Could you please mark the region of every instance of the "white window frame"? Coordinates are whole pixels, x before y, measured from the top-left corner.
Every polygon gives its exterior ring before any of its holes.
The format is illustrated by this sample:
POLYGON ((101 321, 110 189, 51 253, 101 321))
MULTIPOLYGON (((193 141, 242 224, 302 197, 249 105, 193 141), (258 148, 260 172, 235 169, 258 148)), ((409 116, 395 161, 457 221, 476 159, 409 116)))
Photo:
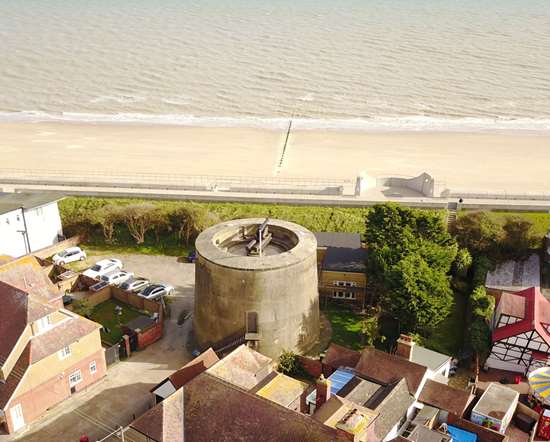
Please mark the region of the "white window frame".
POLYGON ((75 386, 83 381, 82 374, 80 369, 77 369, 77 370, 70 374, 68 378, 69 380, 69 385, 70 387, 74 387, 75 386), (73 379, 76 378, 76 380, 73 379))
POLYGON ((354 292, 340 291, 334 291, 332 297, 334 299, 339 299, 352 300, 356 300, 356 297, 354 292))
POLYGON ((95 360, 94 360, 90 362, 89 367, 89 371, 92 375, 96 373, 97 371, 97 365, 95 360))
POLYGON ((70 345, 67 346, 62 348, 58 353, 59 359, 61 360, 65 359, 70 356, 71 356, 72 352, 71 353, 70 345))
POLYGON ((333 285, 339 287, 357 287, 357 283, 352 281, 343 281, 337 280, 339 281, 333 281, 333 285))
POLYGON ((38 334, 43 333, 52 328, 53 325, 49 314, 37 320, 36 322, 38 330, 38 334))

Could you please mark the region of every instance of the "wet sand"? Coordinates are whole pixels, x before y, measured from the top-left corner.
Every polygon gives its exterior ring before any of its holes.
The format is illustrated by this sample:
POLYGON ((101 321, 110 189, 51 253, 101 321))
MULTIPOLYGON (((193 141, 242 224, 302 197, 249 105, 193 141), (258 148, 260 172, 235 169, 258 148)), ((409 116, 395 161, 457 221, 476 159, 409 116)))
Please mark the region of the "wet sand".
POLYGON ((484 191, 533 192, 550 191, 550 135, 424 132, 362 132, 319 130, 295 131, 291 133, 281 168, 277 168, 286 134, 284 130, 241 128, 221 128, 120 124, 32 123, 2 123, 0 127, 0 169, 28 169, 32 171, 63 171, 84 173, 99 170, 111 173, 138 173, 272 177, 277 174, 282 177, 309 178, 354 178, 361 171, 373 176, 413 176, 425 171, 452 189, 484 191))

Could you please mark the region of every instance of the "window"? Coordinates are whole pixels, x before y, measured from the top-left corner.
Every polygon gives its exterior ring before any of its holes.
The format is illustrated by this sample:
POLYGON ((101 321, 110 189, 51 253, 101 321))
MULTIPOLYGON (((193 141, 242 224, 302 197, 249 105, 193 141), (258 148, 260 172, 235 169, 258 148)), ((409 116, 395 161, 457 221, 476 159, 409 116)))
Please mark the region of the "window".
POLYGON ((42 333, 46 331, 51 328, 52 323, 51 322, 50 315, 41 318, 36 322, 38 330, 38 333, 42 333))
POLYGON ((334 281, 333 284, 334 285, 338 287, 356 287, 357 285, 357 283, 356 282, 348 281, 334 281))
POLYGON ((71 354, 70 346, 66 346, 59 351, 59 359, 63 360, 64 359, 70 356, 71 354))
POLYGON ((89 367, 90 374, 95 374, 97 370, 96 363, 95 359, 94 361, 91 361, 89 367))
POLYGON ((82 377, 80 369, 69 375, 69 384, 71 388, 79 383, 82 382, 82 377))
POLYGON ((335 299, 342 299, 355 300, 356 298, 355 293, 351 292, 339 291, 335 291, 332 297, 335 299))

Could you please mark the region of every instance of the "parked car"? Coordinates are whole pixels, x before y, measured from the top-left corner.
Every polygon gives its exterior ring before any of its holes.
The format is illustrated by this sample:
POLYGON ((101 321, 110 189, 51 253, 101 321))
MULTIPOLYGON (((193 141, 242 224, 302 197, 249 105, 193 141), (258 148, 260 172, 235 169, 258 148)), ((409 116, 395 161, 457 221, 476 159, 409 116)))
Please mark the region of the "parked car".
POLYGON ((149 282, 146 278, 134 277, 133 276, 121 284, 120 285, 119 287, 124 290, 132 292, 135 292, 143 290, 148 284, 149 286, 149 282))
POLYGON ((102 276, 113 271, 118 269, 122 269, 123 266, 121 261, 117 259, 105 259, 97 262, 95 265, 83 272, 83 275, 93 279, 99 280, 102 276))
POLYGON ((156 299, 173 293, 174 289, 172 286, 166 284, 156 283, 148 286, 137 294, 147 299, 156 299))
POLYGON ((108 273, 101 276, 100 280, 106 282, 111 285, 118 285, 124 282, 133 277, 134 273, 123 270, 117 270, 108 273))
POLYGON ((53 263, 57 265, 63 265, 70 262, 79 261, 85 260, 87 256, 85 252, 79 247, 70 247, 54 255, 52 258, 53 263))

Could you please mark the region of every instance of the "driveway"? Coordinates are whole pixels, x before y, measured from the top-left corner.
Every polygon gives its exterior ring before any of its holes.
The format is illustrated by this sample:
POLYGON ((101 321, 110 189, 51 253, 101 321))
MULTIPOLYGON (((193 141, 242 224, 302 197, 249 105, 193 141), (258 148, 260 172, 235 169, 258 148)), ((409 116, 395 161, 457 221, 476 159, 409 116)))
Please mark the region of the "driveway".
POLYGON ((59 404, 30 426, 27 430, 12 437, 0 436, 0 442, 15 440, 32 442, 53 441, 78 441, 81 435, 87 434, 92 442, 100 440, 120 426, 125 426, 148 409, 151 402, 150 389, 192 358, 185 347, 192 325, 190 319, 178 327, 177 320, 181 311, 192 311, 194 296, 194 264, 181 263, 174 257, 137 255, 115 255, 124 262, 124 268, 155 281, 169 283, 175 287, 175 293, 170 304, 172 312, 165 322, 165 334, 162 339, 144 350, 133 354, 129 359, 120 362, 110 367, 105 378, 88 389, 59 404))

